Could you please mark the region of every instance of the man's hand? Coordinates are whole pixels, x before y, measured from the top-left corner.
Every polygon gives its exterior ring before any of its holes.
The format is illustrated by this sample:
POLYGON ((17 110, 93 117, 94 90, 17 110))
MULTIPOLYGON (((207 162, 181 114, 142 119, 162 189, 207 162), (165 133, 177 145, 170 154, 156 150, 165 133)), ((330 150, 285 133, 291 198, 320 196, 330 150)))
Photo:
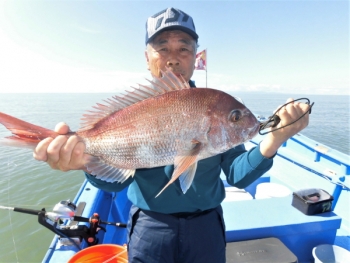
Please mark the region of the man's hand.
MULTIPOLYGON (((269 158, 273 156, 281 145, 290 138, 302 130, 308 125, 309 119, 309 113, 307 113, 310 109, 310 105, 308 104, 298 102, 294 102, 287 105, 281 108, 276 114, 280 117, 281 121, 274 129, 281 127, 285 127, 278 130, 272 132, 267 135, 263 140, 260 145, 260 150, 263 156, 269 158), (302 118, 291 125, 286 126, 301 117, 305 113, 306 113, 302 118)), ((286 103, 293 101, 293 99, 288 99, 286 103)))
POLYGON ((82 170, 87 171, 85 165, 89 161, 90 155, 84 153, 85 149, 85 144, 79 136, 75 135, 66 135, 70 130, 68 125, 62 122, 57 124, 55 128, 55 132, 61 134, 55 138, 47 138, 41 141, 37 146, 34 151, 33 156, 36 160, 41 161, 47 162, 51 168, 58 170, 64 171, 75 170, 82 170))

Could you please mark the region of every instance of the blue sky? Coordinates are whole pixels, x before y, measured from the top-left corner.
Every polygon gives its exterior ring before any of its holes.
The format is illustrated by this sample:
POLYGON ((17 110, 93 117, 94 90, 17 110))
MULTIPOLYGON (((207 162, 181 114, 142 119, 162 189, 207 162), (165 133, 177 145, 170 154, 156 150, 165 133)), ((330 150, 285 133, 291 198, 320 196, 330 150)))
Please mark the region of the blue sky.
MULTIPOLYGON (((0 0, 0 92, 120 92, 137 83, 145 83, 144 79, 149 77, 144 56, 145 21, 148 17, 167 7, 179 8, 193 17, 199 37, 199 50, 208 49, 208 87, 225 90, 229 92, 242 91, 259 91, 308 94, 349 94, 349 1, 343 1, 137 1, 100 1, 0 0)), ((193 78, 198 86, 205 86, 205 71, 195 71, 193 78)))

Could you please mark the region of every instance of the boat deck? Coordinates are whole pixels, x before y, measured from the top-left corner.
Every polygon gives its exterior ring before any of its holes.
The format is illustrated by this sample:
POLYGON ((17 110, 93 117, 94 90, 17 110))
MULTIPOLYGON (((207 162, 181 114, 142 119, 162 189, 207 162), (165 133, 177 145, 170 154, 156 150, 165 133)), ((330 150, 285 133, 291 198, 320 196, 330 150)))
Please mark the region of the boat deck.
MULTIPOLYGON (((255 197, 257 185, 264 182, 271 182, 286 186, 291 192, 307 188, 319 188, 325 190, 334 196, 334 207, 333 211, 310 216, 305 215, 291 205, 292 201, 292 195, 279 198, 258 199, 234 201, 230 199, 223 202, 224 215, 226 226, 226 236, 228 242, 274 237, 278 238, 298 258, 298 262, 313 262, 312 253, 312 248, 321 244, 335 244, 350 251, 350 193, 349 189, 350 163, 349 156, 345 155, 321 145, 301 135, 297 135, 288 141, 279 151, 274 160, 274 164, 269 172, 245 189, 250 196, 255 197)), ((103 220, 114 222, 127 222, 127 218, 130 204, 126 196, 126 190, 119 193, 107 193, 97 189, 85 181, 74 202, 86 202, 86 206, 81 216, 90 217, 92 213, 97 212, 103 220)), ((61 247, 56 236, 51 245, 43 262, 66 262, 77 252, 77 248, 73 246, 61 247)), ((98 236, 101 243, 116 243, 122 245, 126 243, 126 229, 110 226, 106 226, 107 232, 100 231, 98 236)), ((255 138, 252 142, 246 144, 247 148, 253 147, 262 138, 255 138)), ((82 246, 86 246, 83 241, 82 246)))

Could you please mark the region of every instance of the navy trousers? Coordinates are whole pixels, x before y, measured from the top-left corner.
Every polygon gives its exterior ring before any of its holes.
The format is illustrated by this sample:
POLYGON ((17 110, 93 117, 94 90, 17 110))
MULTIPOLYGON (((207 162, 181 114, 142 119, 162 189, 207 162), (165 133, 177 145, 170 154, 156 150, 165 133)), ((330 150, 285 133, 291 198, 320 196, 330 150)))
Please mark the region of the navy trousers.
POLYGON ((129 235, 128 246, 128 251, 129 263, 225 263, 225 249, 226 245, 225 236, 225 229, 222 210, 221 206, 206 212, 192 215, 182 214, 170 215, 141 210, 133 205, 130 211, 130 217, 128 223, 128 231, 129 235))

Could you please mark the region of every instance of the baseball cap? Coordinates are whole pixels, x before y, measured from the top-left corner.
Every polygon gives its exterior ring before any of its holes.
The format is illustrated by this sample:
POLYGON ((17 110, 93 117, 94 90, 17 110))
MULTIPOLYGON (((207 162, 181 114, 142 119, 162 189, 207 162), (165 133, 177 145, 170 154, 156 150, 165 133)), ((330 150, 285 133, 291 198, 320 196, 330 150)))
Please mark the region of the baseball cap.
POLYGON ((146 25, 146 35, 145 44, 149 43, 158 33, 168 30, 175 30, 177 29, 183 31, 193 37, 196 42, 198 40, 198 36, 196 32, 194 23, 192 17, 188 15, 184 12, 178 9, 171 7, 166 9, 165 9, 148 18, 146 25))

